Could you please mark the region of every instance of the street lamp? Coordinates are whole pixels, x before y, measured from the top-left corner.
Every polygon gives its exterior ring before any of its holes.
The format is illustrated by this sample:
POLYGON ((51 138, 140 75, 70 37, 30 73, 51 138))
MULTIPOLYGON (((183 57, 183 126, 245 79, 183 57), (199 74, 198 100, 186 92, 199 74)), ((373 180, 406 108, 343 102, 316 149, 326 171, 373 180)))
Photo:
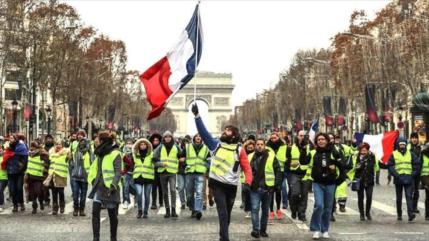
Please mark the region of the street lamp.
POLYGON ((47 116, 47 134, 50 135, 51 133, 51 124, 52 114, 52 110, 50 106, 47 106, 46 110, 47 116))
POLYGON ((12 129, 13 133, 16 133, 17 131, 17 111, 18 103, 16 99, 16 97, 12 102, 13 118, 13 124, 12 129))

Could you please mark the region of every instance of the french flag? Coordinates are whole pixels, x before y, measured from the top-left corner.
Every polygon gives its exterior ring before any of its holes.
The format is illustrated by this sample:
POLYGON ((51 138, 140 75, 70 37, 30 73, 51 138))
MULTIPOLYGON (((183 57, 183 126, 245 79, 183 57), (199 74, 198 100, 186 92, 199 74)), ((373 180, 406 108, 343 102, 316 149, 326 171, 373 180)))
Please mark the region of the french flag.
POLYGON ((394 149, 395 141, 399 135, 399 131, 389 131, 382 134, 374 135, 369 135, 361 133, 355 133, 356 142, 358 146, 364 142, 368 143, 370 146, 370 151, 375 154, 376 158, 386 165, 394 149))
POLYGON ((314 119, 313 121, 310 128, 309 133, 309 139, 314 145, 315 141, 315 139, 314 141, 317 131, 318 133, 319 124, 319 120, 318 117, 315 121, 314 119))
POLYGON ((143 73, 140 75, 140 79, 145 88, 148 102, 152 105, 152 109, 147 119, 149 120, 155 118, 161 114, 165 107, 175 94, 185 86, 194 76, 201 57, 202 49, 202 28, 200 23, 199 4, 197 4, 192 17, 187 26, 180 36, 179 40, 167 54, 143 73))

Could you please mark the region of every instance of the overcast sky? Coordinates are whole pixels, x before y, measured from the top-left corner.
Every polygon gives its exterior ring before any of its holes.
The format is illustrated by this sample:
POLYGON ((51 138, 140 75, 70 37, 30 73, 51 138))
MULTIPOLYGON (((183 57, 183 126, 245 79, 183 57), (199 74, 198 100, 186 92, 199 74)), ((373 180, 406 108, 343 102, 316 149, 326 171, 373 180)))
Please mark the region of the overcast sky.
MULTIPOLYGON (((278 80, 279 73, 287 68, 293 56, 299 49, 320 48, 327 48, 330 44, 330 38, 346 29, 349 23, 350 14, 355 10, 365 9, 371 18, 390 1, 386 0, 347 0, 327 1, 323 0, 277 1, 251 1, 203 0, 200 7, 204 36, 204 42, 203 53, 199 68, 200 71, 210 71, 233 74, 233 82, 236 86, 233 95, 233 104, 238 105, 248 98, 254 97, 256 93, 268 88, 273 87, 278 80)), ((102 33, 107 35, 113 39, 122 40, 126 43, 129 58, 128 68, 142 72, 166 54, 175 42, 189 21, 197 1, 178 1, 114 0, 63 0, 69 4, 75 7, 86 25, 92 25, 102 33)))

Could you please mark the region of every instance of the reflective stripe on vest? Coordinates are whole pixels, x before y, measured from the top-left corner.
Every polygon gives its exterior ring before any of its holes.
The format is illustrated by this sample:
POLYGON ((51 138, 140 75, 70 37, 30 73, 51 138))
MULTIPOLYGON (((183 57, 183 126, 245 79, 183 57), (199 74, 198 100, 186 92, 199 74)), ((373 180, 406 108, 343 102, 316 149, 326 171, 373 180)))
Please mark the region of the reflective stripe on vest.
MULTIPOLYGON (((269 150, 268 153, 268 157, 266 162, 264 171, 265 173, 265 183, 267 187, 273 187, 275 182, 275 178, 274 167, 273 167, 275 155, 274 152, 269 150)), ((253 158, 254 154, 254 152, 250 154, 249 153, 248 159, 249 157, 250 163, 253 158)))
MULTIPOLYGON (((300 164, 300 153, 301 155, 299 148, 295 145, 297 144, 293 144, 291 148, 291 163, 290 170, 296 170, 301 169, 299 170, 305 171, 308 169, 308 165, 304 165, 300 164), (292 163, 296 163, 297 165, 297 166, 293 168, 292 165, 292 163)), ((308 155, 309 150, 309 146, 307 144, 306 151, 308 155)))
MULTIPOLYGON (((304 177, 303 180, 313 180, 311 174, 312 176, 312 170, 314 161, 314 157, 316 153, 316 150, 312 150, 311 152, 310 150, 310 163, 308 164, 308 168, 304 177)), ((336 168, 337 178, 339 175, 339 170, 337 166, 336 168)), ((334 159, 333 155, 331 153, 331 159, 334 159)))
POLYGON ((30 175, 39 177, 43 177, 44 164, 43 160, 41 160, 40 156, 35 156, 33 157, 29 156, 28 159, 28 161, 26 173, 30 174, 30 175))
POLYGON ((60 155, 56 153, 50 155, 50 161, 49 174, 53 174, 54 173, 62 177, 64 177, 66 178, 68 174, 68 165, 66 161, 67 155, 67 154, 60 155))
POLYGON ((208 153, 208 149, 206 145, 203 144, 202 148, 200 150, 197 155, 194 147, 192 144, 188 144, 187 146, 186 144, 186 166, 185 173, 195 173, 193 172, 200 173, 206 173, 207 171, 206 162, 206 158, 208 153))
POLYGON ((142 162, 140 156, 134 155, 133 155, 135 166, 134 165, 133 179, 136 179, 141 176, 146 179, 154 180, 154 167, 152 162, 153 154, 154 153, 151 153, 145 157, 142 164, 142 162))
POLYGON ((215 154, 212 158, 212 164, 211 162, 210 172, 223 177, 229 171, 233 169, 234 165, 234 164, 237 159, 238 158, 236 154, 237 146, 236 144, 227 144, 221 143, 215 154))
MULTIPOLYGON (((275 154, 276 154, 276 158, 279 162, 281 171, 282 171, 283 173, 286 160, 286 156, 287 146, 285 145, 283 145, 279 147, 279 148, 275 154)), ((271 147, 267 147, 267 149, 268 149, 274 152, 274 151, 271 147)))
POLYGON ((395 162, 395 169, 398 174, 402 174, 411 175, 412 171, 412 157, 411 152, 407 150, 404 156, 399 151, 395 151, 394 150, 393 155, 395 162))
MULTIPOLYGON (((7 171, 2 169, 1 167, 0 169, 0 180, 8 180, 7 171)), ((0 159, 0 165, 3 161, 3 156, 1 156, 0 159)))
MULTIPOLYGON (((109 189, 111 185, 115 175, 114 170, 114 162, 117 157, 121 158, 122 160, 121 153, 117 150, 113 150, 113 151, 103 157, 103 160, 101 161, 102 165, 102 175, 104 183, 104 185, 109 189)), ((96 177, 97 176, 98 166, 98 157, 97 157, 92 164, 88 175, 88 183, 92 183, 96 177)))
POLYGON ((429 157, 423 154, 422 153, 423 159, 423 160, 421 172, 421 176, 429 176, 429 157))
POLYGON ((178 157, 177 159, 178 149, 174 144, 168 155, 167 152, 166 147, 163 145, 161 148, 160 159, 161 163, 167 164, 167 168, 161 167, 158 168, 158 173, 161 173, 165 171, 165 170, 169 173, 175 174, 178 172, 179 162, 178 157))

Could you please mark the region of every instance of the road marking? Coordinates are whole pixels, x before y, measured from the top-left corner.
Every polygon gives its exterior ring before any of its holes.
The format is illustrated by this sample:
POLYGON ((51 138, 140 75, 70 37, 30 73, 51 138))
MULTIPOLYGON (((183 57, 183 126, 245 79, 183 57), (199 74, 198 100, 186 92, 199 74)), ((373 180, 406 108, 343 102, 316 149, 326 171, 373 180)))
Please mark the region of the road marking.
MULTIPOLYGON (((395 216, 397 215, 397 211, 395 207, 390 206, 375 200, 372 200, 372 207, 379 210, 389 214, 395 216)), ((357 198, 353 198, 353 200, 357 201, 357 198)))
POLYGON ((422 235, 425 233, 423 232, 394 232, 394 234, 405 235, 422 235))
POLYGON ((365 232, 361 232, 363 233, 337 233, 340 235, 364 235, 368 233, 365 232))
POLYGON ((106 217, 102 217, 104 218, 101 218, 100 223, 104 222, 106 219, 106 217))
POLYGON ((8 215, 12 214, 12 211, 13 207, 11 207, 4 209, 1 213, 0 211, 0 215, 8 215))
POLYGON ((304 222, 294 219, 292 219, 290 211, 282 209, 281 208, 281 212, 285 215, 290 219, 291 219, 294 224, 300 229, 303 230, 309 230, 309 228, 304 222))

